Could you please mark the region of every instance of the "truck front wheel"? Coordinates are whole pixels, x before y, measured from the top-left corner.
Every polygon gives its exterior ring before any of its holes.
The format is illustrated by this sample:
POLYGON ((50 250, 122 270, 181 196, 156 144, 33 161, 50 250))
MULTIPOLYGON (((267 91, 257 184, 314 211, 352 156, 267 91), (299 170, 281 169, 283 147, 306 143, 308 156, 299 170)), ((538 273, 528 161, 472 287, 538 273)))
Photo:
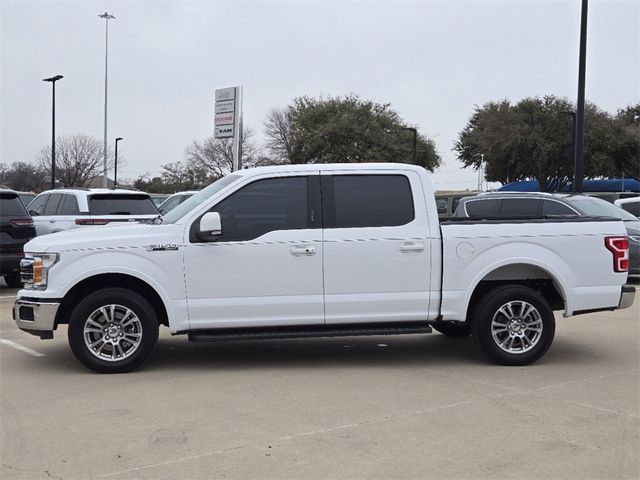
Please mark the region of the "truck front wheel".
POLYGON ((157 343, 159 326, 155 311, 146 299, 136 292, 123 288, 104 288, 92 293, 79 302, 72 312, 69 320, 68 337, 71 349, 78 360, 89 369, 102 373, 118 373, 130 371, 144 362, 153 352, 157 343))
POLYGON ((500 286, 487 293, 485 297, 478 302, 472 318, 472 335, 477 345, 491 358, 497 363, 504 365, 527 365, 537 360, 544 355, 552 343, 555 332, 555 321, 552 309, 541 294, 530 288, 518 285, 500 286))

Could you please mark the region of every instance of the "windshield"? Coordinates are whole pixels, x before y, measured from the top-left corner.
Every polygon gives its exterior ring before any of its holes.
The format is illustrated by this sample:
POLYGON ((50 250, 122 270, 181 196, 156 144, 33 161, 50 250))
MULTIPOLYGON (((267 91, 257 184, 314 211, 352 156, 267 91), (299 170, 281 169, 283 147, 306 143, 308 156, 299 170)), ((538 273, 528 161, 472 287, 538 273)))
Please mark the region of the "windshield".
POLYGON ((192 196, 166 214, 163 218, 163 223, 174 223, 214 195, 241 177, 242 175, 232 174, 221 178, 211 184, 207 187, 192 196))
POLYGON ((591 216, 600 216, 611 217, 626 221, 637 221, 638 218, 615 205, 601 199, 590 197, 580 197, 566 197, 565 199, 569 204, 573 206, 583 214, 591 216))

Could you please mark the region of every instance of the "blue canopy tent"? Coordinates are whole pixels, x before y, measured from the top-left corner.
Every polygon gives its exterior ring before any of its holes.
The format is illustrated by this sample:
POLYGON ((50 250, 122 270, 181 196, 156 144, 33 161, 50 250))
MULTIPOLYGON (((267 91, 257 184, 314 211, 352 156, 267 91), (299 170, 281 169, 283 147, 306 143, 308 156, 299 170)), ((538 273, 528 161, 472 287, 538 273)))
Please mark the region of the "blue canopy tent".
MULTIPOLYGON (((606 179, 584 180, 583 185, 583 192, 631 192, 640 193, 640 180, 636 179, 628 178, 626 179, 606 179)), ((523 181, 510 183, 501 187, 499 191, 534 192, 539 191, 539 183, 536 179, 532 181, 523 181)), ((572 190, 570 183, 563 183, 559 189, 552 189, 555 191, 570 193, 572 190)))

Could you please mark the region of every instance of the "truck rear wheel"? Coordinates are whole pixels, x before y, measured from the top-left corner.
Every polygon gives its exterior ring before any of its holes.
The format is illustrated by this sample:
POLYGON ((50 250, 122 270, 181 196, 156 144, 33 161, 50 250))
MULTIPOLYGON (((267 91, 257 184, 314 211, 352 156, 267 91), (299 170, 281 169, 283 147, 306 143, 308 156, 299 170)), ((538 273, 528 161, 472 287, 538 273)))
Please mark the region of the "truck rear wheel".
POLYGON ((74 354, 79 361, 88 368, 101 373, 118 373, 130 371, 144 362, 153 352, 157 343, 159 326, 157 317, 153 308, 146 299, 136 292, 123 288, 104 288, 92 293, 79 302, 72 312, 69 322, 68 335, 69 343, 74 354))
POLYGON ((472 320, 472 333, 475 343, 497 364, 517 366, 530 364, 544 355, 552 343, 555 332, 555 321, 552 309, 541 294, 530 288, 518 285, 500 286, 489 292, 476 306, 472 320))

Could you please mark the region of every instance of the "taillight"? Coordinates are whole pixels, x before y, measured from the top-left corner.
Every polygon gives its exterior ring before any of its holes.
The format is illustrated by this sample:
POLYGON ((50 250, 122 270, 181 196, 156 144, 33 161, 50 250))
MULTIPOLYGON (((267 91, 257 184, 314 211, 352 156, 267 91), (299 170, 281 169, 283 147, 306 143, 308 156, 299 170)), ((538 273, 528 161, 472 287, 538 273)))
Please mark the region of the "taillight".
POLYGON ((629 244, 628 239, 625 235, 621 237, 605 237, 605 245, 608 250, 612 252, 613 256, 613 268, 614 272, 619 272, 623 273, 628 271, 629 263, 629 244))
POLYGON ((9 221, 12 225, 20 227, 33 227, 33 220, 31 219, 13 219, 9 221))
POLYGON ((109 223, 110 223, 111 219, 76 219, 75 222, 76 225, 86 226, 95 225, 105 225, 109 223))

